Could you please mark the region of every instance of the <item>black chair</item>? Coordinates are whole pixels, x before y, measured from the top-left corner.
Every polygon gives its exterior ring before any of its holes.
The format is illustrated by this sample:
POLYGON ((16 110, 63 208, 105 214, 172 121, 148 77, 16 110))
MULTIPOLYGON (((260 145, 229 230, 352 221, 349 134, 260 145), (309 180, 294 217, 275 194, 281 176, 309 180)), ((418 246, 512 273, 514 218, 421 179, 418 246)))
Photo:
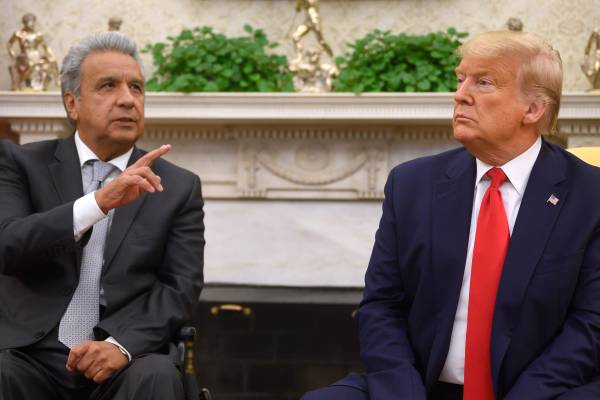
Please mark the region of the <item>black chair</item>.
POLYGON ((194 327, 186 326, 180 330, 177 343, 181 364, 183 367, 183 380, 186 400, 212 400, 212 397, 208 389, 204 388, 199 389, 196 377, 194 359, 194 342, 196 333, 196 329, 194 327))

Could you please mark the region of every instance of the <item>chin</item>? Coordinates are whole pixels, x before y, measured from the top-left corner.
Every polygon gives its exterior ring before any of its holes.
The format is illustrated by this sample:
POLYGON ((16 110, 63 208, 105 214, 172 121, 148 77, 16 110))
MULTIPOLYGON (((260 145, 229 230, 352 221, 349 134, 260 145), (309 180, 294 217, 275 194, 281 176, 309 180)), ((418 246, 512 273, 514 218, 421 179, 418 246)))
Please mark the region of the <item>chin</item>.
POLYGON ((116 142, 123 143, 129 143, 134 144, 138 139, 142 133, 138 128, 134 128, 130 129, 121 129, 115 130, 110 134, 110 138, 116 142))
POLYGON ((456 140, 462 143, 468 142, 475 139, 476 137, 476 133, 471 130, 465 128, 465 127, 460 126, 458 127, 454 127, 453 131, 453 135, 456 140))

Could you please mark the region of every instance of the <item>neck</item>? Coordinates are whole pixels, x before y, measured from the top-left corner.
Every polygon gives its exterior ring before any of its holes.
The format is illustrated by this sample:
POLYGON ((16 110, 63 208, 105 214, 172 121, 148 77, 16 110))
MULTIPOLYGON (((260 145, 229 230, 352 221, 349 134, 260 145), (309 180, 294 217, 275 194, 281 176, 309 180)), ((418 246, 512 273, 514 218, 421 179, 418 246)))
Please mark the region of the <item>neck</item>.
POLYGON ((538 137, 536 136, 531 140, 524 142, 517 146, 509 146, 500 148, 486 149, 472 149, 467 146, 465 146, 473 156, 487 164, 497 167, 501 166, 523 154, 526 151, 534 144, 538 137))
POLYGON ((491 143, 479 140, 477 142, 463 143, 464 147, 476 158, 492 166, 501 166, 522 154, 530 148, 541 135, 535 131, 528 132, 521 131, 509 137, 505 142, 499 143, 491 143))
POLYGON ((120 143, 116 143, 112 142, 108 145, 105 143, 100 143, 96 141, 91 141, 80 134, 80 138, 83 143, 102 161, 107 162, 121 155, 126 153, 134 144, 121 145, 120 143))

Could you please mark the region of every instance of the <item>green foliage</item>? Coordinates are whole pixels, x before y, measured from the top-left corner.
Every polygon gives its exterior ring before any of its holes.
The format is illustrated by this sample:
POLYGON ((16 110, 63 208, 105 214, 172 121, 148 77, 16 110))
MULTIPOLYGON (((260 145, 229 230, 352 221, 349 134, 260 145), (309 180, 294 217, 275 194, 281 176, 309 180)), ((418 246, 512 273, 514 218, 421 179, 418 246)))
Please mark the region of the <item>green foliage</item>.
POLYGON ((456 80, 454 70, 458 63, 457 49, 461 44, 460 40, 469 34, 462 32, 458 32, 453 28, 449 28, 445 33, 441 32, 424 35, 407 35, 403 33, 395 35, 388 31, 384 32, 375 30, 364 37, 349 45, 353 49, 343 56, 335 59, 341 72, 334 83, 334 91, 341 92, 447 92, 456 90, 456 80))
POLYGON ((146 85, 148 91, 201 92, 233 91, 238 92, 262 92, 293 91, 292 75, 287 69, 287 56, 266 53, 268 49, 272 49, 278 45, 270 42, 262 30, 245 25, 248 36, 229 38, 222 34, 216 33, 209 27, 198 27, 191 30, 185 29, 176 37, 167 37, 169 43, 157 43, 148 45, 141 51, 151 53, 156 70, 146 85))

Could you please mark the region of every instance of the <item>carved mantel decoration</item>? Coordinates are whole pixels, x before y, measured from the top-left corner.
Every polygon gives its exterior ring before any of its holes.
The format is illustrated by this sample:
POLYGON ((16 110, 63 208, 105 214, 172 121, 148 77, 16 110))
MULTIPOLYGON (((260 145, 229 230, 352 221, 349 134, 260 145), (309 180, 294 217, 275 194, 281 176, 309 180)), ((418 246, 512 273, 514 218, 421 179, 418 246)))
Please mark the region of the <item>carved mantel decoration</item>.
MULTIPOLYGON (((176 94, 148 93, 146 109, 146 132, 141 144, 147 147, 166 142, 174 144, 174 151, 168 157, 203 176, 205 197, 221 199, 329 199, 350 200, 383 199, 383 187, 389 169, 399 162, 456 146, 451 136, 450 126, 452 94, 330 94, 310 95, 288 94, 176 94)), ((9 121, 12 130, 19 134, 22 143, 67 135, 70 131, 58 93, 42 93, 34 94, 2 92, 0 96, 0 119, 9 121)), ((564 96, 559 125, 562 136, 555 139, 570 147, 600 144, 600 97, 589 94, 573 93, 564 96)))

